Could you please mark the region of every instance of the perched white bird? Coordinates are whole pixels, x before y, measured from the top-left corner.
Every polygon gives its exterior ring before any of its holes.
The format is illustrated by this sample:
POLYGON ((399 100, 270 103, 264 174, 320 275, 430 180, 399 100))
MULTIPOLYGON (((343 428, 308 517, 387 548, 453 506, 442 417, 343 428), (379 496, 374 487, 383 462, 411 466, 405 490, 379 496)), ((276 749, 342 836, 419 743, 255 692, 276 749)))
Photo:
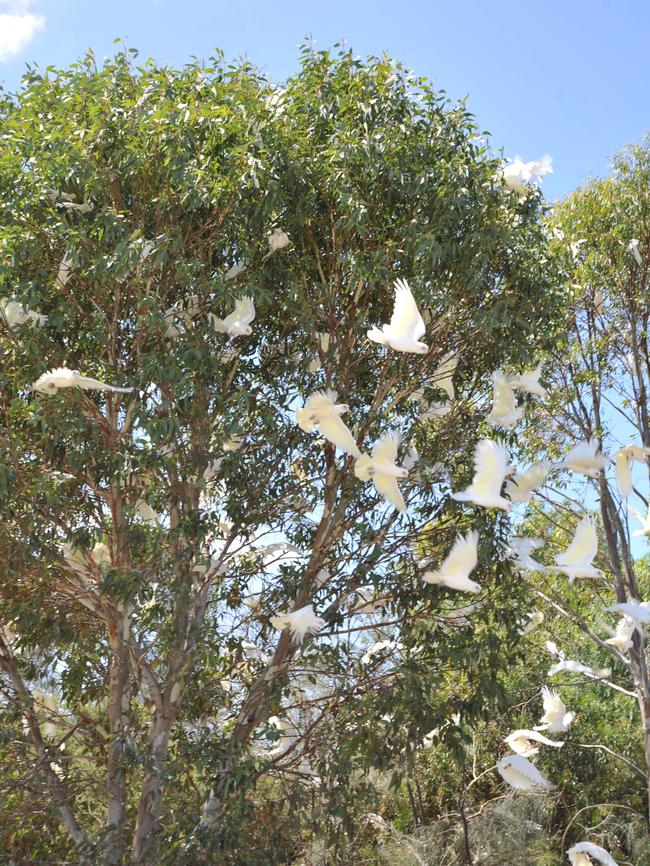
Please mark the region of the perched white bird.
POLYGON ((401 645, 392 640, 381 640, 383 641, 378 641, 371 645, 360 659, 360 664, 365 666, 365 665, 369 664, 373 657, 382 651, 390 649, 391 650, 400 648, 401 645))
POLYGON ((437 571, 427 571, 422 575, 424 582, 445 586, 449 588, 466 592, 478 593, 481 589, 480 585, 469 578, 470 573, 475 569, 478 561, 478 547, 479 533, 475 530, 471 530, 464 537, 458 536, 455 541, 450 551, 437 571))
MULTIPOLYGON (((331 335, 327 332, 316 332, 316 337, 322 354, 327 354, 331 340, 331 335)), ((308 366, 308 371, 313 373, 321 369, 321 359, 319 354, 318 356, 313 357, 308 366)), ((302 357, 302 353, 298 354, 302 357)), ((337 354, 337 361, 338 359, 338 352, 337 354)))
POLYGON ((621 652, 625 652, 633 646, 633 636, 636 629, 636 623, 626 616, 620 618, 617 624, 614 636, 606 640, 605 643, 612 645, 621 652))
POLYGON ((273 232, 268 235, 269 251, 264 258, 265 258, 287 247, 290 241, 289 236, 286 232, 276 227, 273 232))
POLYGON ((565 705, 557 692, 546 687, 543 687, 541 692, 543 701, 543 708, 544 712, 540 720, 540 724, 534 727, 535 731, 546 730, 551 733, 562 733, 567 731, 575 719, 575 712, 568 712, 565 705))
POLYGON ((571 847, 567 852, 571 866, 594 866, 594 858, 603 866, 619 866, 607 851, 600 846, 589 842, 581 842, 571 847))
POLYGON ((517 407, 516 396, 507 377, 500 371, 496 371, 492 373, 493 387, 493 404, 492 411, 486 420, 491 424, 497 426, 511 426, 515 424, 520 420, 524 413, 523 407, 517 407))
POLYGON ((342 420, 341 415, 349 411, 348 404, 336 404, 337 394, 331 390, 314 392, 307 400, 304 406, 296 411, 296 419, 299 426, 306 432, 311 432, 317 427, 321 435, 330 442, 345 452, 357 457, 361 457, 361 453, 350 430, 342 420))
POLYGON ((508 377, 511 387, 515 389, 524 391, 540 397, 547 397, 547 390, 541 385, 539 381, 544 362, 542 360, 535 368, 528 370, 517 376, 512 376, 508 377))
POLYGON ((546 567, 534 560, 531 555, 534 550, 538 549, 544 545, 544 541, 539 539, 524 537, 513 537, 509 542, 507 550, 508 555, 515 559, 517 566, 522 570, 527 570, 543 572, 546 571, 546 567))
POLYGON ((530 757, 539 753, 539 744, 559 748, 564 745, 564 741, 557 741, 549 739, 536 731, 525 729, 520 729, 513 732, 506 737, 504 741, 515 753, 526 757, 530 757))
POLYGON ((112 386, 94 379, 82 376, 79 371, 63 367, 53 369, 41 375, 31 387, 32 391, 48 394, 54 394, 60 389, 78 387, 87 390, 97 390, 124 393, 133 392, 133 387, 120 387, 112 386))
POLYGON ((224 319, 220 319, 211 313, 208 316, 214 330, 221 333, 227 333, 231 340, 239 336, 248 336, 252 334, 251 322, 255 319, 256 314, 253 300, 249 297, 243 297, 235 300, 235 310, 224 319))
POLYGON ((616 480, 619 493, 623 499, 627 498, 633 489, 633 483, 631 469, 632 462, 647 463, 648 457, 650 457, 650 448, 640 446, 633 444, 629 444, 616 452, 615 458, 616 472, 616 480))
POLYGON ((628 243, 628 249, 632 254, 637 264, 640 266, 643 264, 643 261, 639 247, 639 239, 631 239, 628 243))
POLYGON ((512 502, 525 504, 529 503, 536 489, 543 486, 551 467, 545 463, 534 464, 522 473, 515 474, 511 479, 507 481, 504 493, 509 497, 512 502))
POLYGON ((435 418, 442 418, 449 414, 452 410, 452 404, 448 402, 437 403, 433 402, 424 405, 419 415, 419 420, 426 421, 435 418))
POLYGON ((540 611, 536 611, 527 613, 528 623, 524 619, 522 622, 522 627, 519 631, 520 636, 526 636, 530 634, 540 626, 545 621, 544 613, 540 611))
POLYGON ((636 625, 646 625, 650 623, 650 602, 641 602, 631 601, 633 602, 619 603, 605 609, 608 611, 617 612, 631 619, 636 625))
POLYGON ((400 438, 391 434, 387 434, 374 445, 371 456, 364 453, 359 456, 355 463, 354 470, 356 477, 364 481, 372 480, 375 487, 382 497, 400 511, 406 511, 406 505, 397 483, 398 479, 405 479, 408 475, 408 470, 395 464, 400 438))
POLYGON ((225 274, 223 278, 225 282, 226 281, 231 281, 235 279, 248 268, 248 263, 245 261, 241 261, 235 263, 225 274))
POLYGON ((644 536, 650 536, 650 505, 649 505, 645 516, 641 514, 638 510, 628 505, 628 510, 632 515, 641 525, 641 529, 633 531, 632 535, 637 537, 644 536))
POLYGON ((390 599, 390 595, 382 595, 371 587, 362 587, 355 590, 356 599, 354 605, 349 612, 355 615, 361 615, 372 614, 382 610, 390 599))
POLYGON ((569 577, 569 586, 571 586, 576 578, 593 578, 602 576, 602 572, 592 565, 592 560, 597 555, 598 543, 596 525, 590 517, 584 516, 577 526, 573 538, 567 549, 555 556, 557 568, 569 577))
POLYGON ((525 195, 527 191, 525 184, 534 179, 541 179, 542 176, 549 173, 553 173, 552 163, 553 161, 550 155, 546 154, 538 159, 524 163, 521 157, 518 155, 508 163, 501 166, 501 175, 508 189, 521 195, 525 195))
POLYGON ((458 501, 466 501, 488 508, 499 508, 508 511, 512 508, 512 503, 501 495, 501 490, 504 480, 510 471, 508 465, 509 458, 506 449, 501 443, 491 440, 484 439, 479 441, 476 446, 474 460, 475 472, 471 485, 464 491, 452 494, 452 498, 458 501))
POLYGON ((149 503, 142 499, 138 499, 134 505, 134 512, 147 523, 155 528, 160 525, 160 520, 158 515, 154 510, 149 503))
POLYGON ((609 458, 600 451, 598 443, 592 438, 587 442, 582 442, 572 448, 566 456, 564 461, 561 465, 577 473, 583 474, 589 477, 596 478, 601 471, 608 465, 609 458))
POLYGON ((516 754, 504 757, 496 765, 498 771, 502 778, 514 789, 531 792, 543 790, 549 790, 554 787, 529 760, 521 755, 516 754))
POLYGON ((455 391, 453 383, 453 379, 459 360, 459 354, 453 350, 445 356, 440 363, 428 381, 432 385, 445 391, 451 401, 455 398, 455 391))
POLYGON ((72 273, 72 257, 70 251, 66 251, 59 265, 57 275, 54 283, 55 287, 60 289, 65 287, 72 273))
POLYGON ((580 258, 581 254, 581 246, 587 243, 587 239, 580 239, 569 244, 569 245, 572 256, 575 262, 580 258))
POLYGON ((243 640, 241 646, 244 657, 248 660, 259 661, 267 665, 270 660, 270 657, 256 646, 253 642, 247 640, 243 640))
POLYGON ((4 297, 0 299, 0 315, 7 323, 10 328, 22 325, 30 321, 37 325, 43 325, 47 320, 47 316, 28 309, 15 300, 4 297))
POLYGON ((298 732, 296 728, 292 723, 277 716, 272 716, 268 719, 268 723, 276 729, 281 735, 278 739, 274 741, 274 747, 268 751, 269 757, 277 757, 285 753, 293 746, 296 741, 298 736, 298 732))
POLYGON ((367 336, 371 340, 401 352, 424 354, 428 353, 428 346, 419 340, 425 333, 425 325, 407 282, 400 279, 395 282, 395 300, 393 312, 390 323, 383 325, 381 329, 374 327, 367 331, 367 336))
POLYGON ((89 202, 79 203, 72 201, 65 201, 57 202, 57 207, 64 209, 68 211, 73 211, 84 215, 93 211, 94 209, 94 202, 89 202))
POLYGON ((315 614, 313 606, 311 604, 294 611, 290 611, 282 612, 275 616, 270 618, 270 622, 273 627, 280 631, 288 629, 293 639, 296 643, 301 644, 307 634, 316 634, 326 625, 325 620, 315 614))

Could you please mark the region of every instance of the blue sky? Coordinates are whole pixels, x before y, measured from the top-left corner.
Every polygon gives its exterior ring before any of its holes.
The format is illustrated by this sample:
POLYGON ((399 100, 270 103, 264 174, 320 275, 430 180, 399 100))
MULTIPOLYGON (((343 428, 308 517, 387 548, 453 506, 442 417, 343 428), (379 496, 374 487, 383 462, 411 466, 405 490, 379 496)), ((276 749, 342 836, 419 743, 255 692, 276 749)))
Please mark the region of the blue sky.
POLYGON ((318 49, 344 38, 358 54, 389 52, 454 97, 469 96, 469 105, 482 127, 492 134, 494 147, 503 147, 506 155, 521 154, 527 161, 549 152, 555 159, 555 174, 544 178, 546 196, 561 197, 590 176, 606 174, 610 155, 650 130, 650 2, 646 0, 548 0, 544 4, 503 0, 421 0, 398 3, 385 0, 330 0, 323 2, 284 0, 183 0, 0 0, 0 79, 9 90, 17 86, 26 61, 43 66, 69 64, 91 46, 99 58, 113 52, 113 39, 122 36, 143 55, 178 66, 192 56, 207 57, 217 45, 232 59, 245 54, 279 81, 296 69, 299 43, 311 33, 318 49))

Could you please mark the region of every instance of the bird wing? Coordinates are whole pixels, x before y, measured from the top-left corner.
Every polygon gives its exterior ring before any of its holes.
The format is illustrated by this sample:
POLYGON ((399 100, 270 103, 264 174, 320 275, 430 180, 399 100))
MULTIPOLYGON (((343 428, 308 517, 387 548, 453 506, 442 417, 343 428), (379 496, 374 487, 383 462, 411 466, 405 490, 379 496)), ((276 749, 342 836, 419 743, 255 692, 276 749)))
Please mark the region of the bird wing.
POLYGON ((360 452, 352 433, 338 415, 333 417, 326 417, 318 422, 318 428, 320 432, 326 439, 346 452, 354 456, 360 456, 360 452))
POLYGON ((570 855, 575 854, 584 853, 596 858, 604 866, 619 866, 616 862, 606 850, 596 844, 588 842, 583 842, 575 844, 567 853, 570 855))
POLYGON ((336 393, 330 389, 323 391, 316 391, 306 400, 305 408, 312 409, 330 407, 334 405, 337 397, 336 393))
POLYGON ((395 463, 400 440, 399 436, 387 434, 374 445, 372 452, 372 458, 378 462, 387 463, 395 463))
POLYGON ((563 715, 566 711, 566 707, 557 692, 554 691, 547 688, 542 689, 544 715, 554 714, 563 715))
POLYGON ((474 457, 475 473, 472 483, 473 489, 478 493, 490 495, 499 495, 503 481, 506 475, 508 467, 508 453, 502 444, 493 440, 482 440, 477 443, 474 457))
POLYGON ((597 548, 598 544, 595 524, 588 516, 581 520, 576 528, 575 534, 573 539, 565 551, 560 554, 555 558, 558 565, 567 566, 575 565, 587 562, 591 562, 597 553, 597 548))
POLYGON ((399 511, 406 511, 406 505, 401 492, 399 489, 396 478, 379 473, 375 473, 372 477, 373 482, 378 492, 399 511))
POLYGON ((411 336, 418 341, 425 333, 425 325, 412 294, 408 283, 404 280, 396 280, 395 285, 395 302, 390 324, 391 332, 406 336, 411 336))
POLYGON ((477 551, 479 535, 476 530, 472 530, 463 537, 458 536, 439 570, 441 574, 468 577, 477 565, 478 559, 477 551))

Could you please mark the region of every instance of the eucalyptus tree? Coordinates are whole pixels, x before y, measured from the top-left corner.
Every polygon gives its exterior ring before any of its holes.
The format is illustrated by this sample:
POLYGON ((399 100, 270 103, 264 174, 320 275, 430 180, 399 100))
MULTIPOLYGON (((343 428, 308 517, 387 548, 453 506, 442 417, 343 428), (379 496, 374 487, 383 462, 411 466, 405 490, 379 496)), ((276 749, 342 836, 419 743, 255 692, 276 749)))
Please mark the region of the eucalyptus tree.
POLYGON ((273 842, 284 796, 341 836, 349 830, 350 802, 369 802, 370 768, 407 767, 413 742, 455 712, 480 713, 499 697, 499 666, 516 645, 516 587, 500 552, 507 519, 449 501, 448 492, 467 482, 488 372, 506 364, 517 370, 550 342, 558 294, 540 217, 544 205, 536 187, 515 196, 503 182, 500 162, 468 112, 391 60, 304 50, 299 71, 279 88, 248 64, 227 65, 222 58, 173 70, 121 54, 98 68, 91 55, 67 70, 29 71, 18 94, 3 96, 0 132, 1 426, 0 489, 3 505, 0 661, 6 731, 2 760, 15 766, 4 807, 28 826, 42 809, 51 833, 66 833, 69 856, 107 864, 195 863, 221 852, 225 862, 286 862, 288 840, 273 842), (354 474, 354 459, 296 425, 295 410, 321 389, 333 389, 350 408, 345 418, 361 451, 392 430, 403 435, 398 462, 413 467, 400 486, 408 507, 402 514, 354 474), (478 577, 484 592, 464 614, 452 591, 424 585, 416 557, 445 555, 459 529, 480 530, 478 577), (407 279, 427 322, 426 355, 394 352, 366 339, 368 327, 389 320, 397 278, 407 279), (311 605, 325 625, 300 643, 273 618, 311 605), (436 686, 454 671, 462 685, 455 700, 436 701, 436 686), (71 372, 128 391, 86 390, 71 372), (455 392, 451 409, 436 404, 455 392))
MULTIPOLYGON (((594 660, 597 667, 609 666, 611 677, 583 677, 584 687, 614 689, 628 708, 619 712, 634 713, 636 704, 639 738, 621 754, 606 741, 596 748, 609 749, 611 760, 625 762, 632 773, 628 805, 643 791, 647 809, 650 798, 650 681, 645 627, 636 605, 648 597, 647 569, 643 559, 648 531, 647 515, 650 430, 647 401, 650 364, 648 337, 650 270, 650 151, 647 138, 615 158, 612 176, 586 184, 555 208, 551 226, 555 254, 563 268, 572 298, 566 309, 566 339, 550 356, 547 368, 550 397, 536 407, 539 423, 528 428, 527 447, 539 457, 545 452, 551 460, 567 459, 567 448, 592 440, 588 472, 552 480, 545 503, 534 505, 528 530, 546 537, 556 551, 564 547, 586 509, 597 514, 599 530, 598 571, 566 588, 566 578, 547 574, 531 578, 553 632, 553 618, 563 617, 582 639, 582 657, 594 660)), ((556 560, 540 551, 541 562, 555 567, 556 560)))

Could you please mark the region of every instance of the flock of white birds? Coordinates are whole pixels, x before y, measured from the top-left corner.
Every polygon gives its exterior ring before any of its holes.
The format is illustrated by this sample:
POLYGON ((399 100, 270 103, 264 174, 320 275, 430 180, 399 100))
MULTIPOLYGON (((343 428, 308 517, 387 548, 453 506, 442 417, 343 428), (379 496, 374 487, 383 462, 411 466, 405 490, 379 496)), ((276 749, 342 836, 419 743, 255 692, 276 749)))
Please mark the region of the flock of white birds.
MULTIPOLYGON (((484 439, 477 443, 474 458, 475 475, 466 490, 451 494, 453 499, 476 506, 508 511, 516 504, 527 504, 553 470, 566 469, 595 479, 611 461, 593 440, 576 444, 560 464, 538 463, 519 473, 509 465, 509 453, 500 441, 484 439)), ((398 482, 407 478, 410 470, 396 463, 401 438, 389 433, 376 442, 370 454, 362 453, 353 434, 341 417, 349 411, 348 404, 338 403, 335 391, 315 391, 296 412, 296 422, 307 433, 317 430, 321 437, 354 458, 354 475, 363 482, 371 481, 381 497, 401 512, 408 510, 398 482)), ((504 740, 513 753, 500 759, 495 768, 512 789, 531 792, 555 788, 529 759, 538 754, 540 746, 561 748, 564 741, 550 739, 538 732, 559 733, 567 731, 575 717, 556 692, 544 687, 542 693, 544 714, 536 728, 515 730, 504 740)), ((602 574, 592 563, 598 548, 596 524, 587 514, 577 525, 570 545, 555 557, 555 567, 542 566, 530 554, 544 543, 538 539, 523 537, 511 539, 507 552, 521 570, 554 571, 566 574, 570 586, 576 578, 595 578, 602 574)), ((402 279, 395 281, 395 303, 390 323, 367 330, 368 339, 394 351, 426 355, 430 349, 422 340, 427 328, 407 282, 402 279)), ((423 571, 422 580, 462 592, 479 593, 482 587, 469 577, 478 564, 479 532, 472 530, 456 539, 446 557, 436 569, 423 571)), ((518 404, 517 390, 544 398, 546 392, 540 381, 542 364, 515 377, 494 371, 492 409, 486 420, 495 427, 511 427, 524 415, 524 407, 518 404)), ((49 395, 68 388, 127 393, 133 388, 113 386, 64 367, 48 370, 32 384, 31 391, 49 395)), ((650 602, 631 602, 607 608, 621 615, 614 636, 607 641, 623 653, 632 646, 633 632, 650 623, 650 602)), ((301 643, 307 634, 317 634, 327 623, 309 606, 281 612, 269 619, 272 626, 280 631, 288 629, 294 642, 301 643)), ((233 339, 251 334, 256 309, 250 296, 237 299, 234 310, 222 320, 209 313, 211 327, 233 339)), ((509 190, 524 195, 528 181, 552 171, 551 158, 546 156, 526 164, 518 157, 503 167, 503 179, 509 190)), ((635 461, 646 462, 650 449, 630 443, 615 454, 616 480, 621 498, 626 499, 633 490, 631 464, 635 461)), ((23 307, 17 300, 1 298, 0 314, 10 329, 26 324, 43 325, 48 317, 23 307)), ((591 866, 593 857, 605 866, 617 866, 609 853, 599 846, 585 841, 567 851, 572 866, 591 866)), ((164 313, 168 338, 178 336, 199 310, 196 297, 183 307, 175 305, 164 313)), ((445 357, 430 380, 454 399, 453 378, 459 355, 452 353, 445 357)), ((565 658, 550 641, 546 647, 561 660, 548 673, 566 670, 585 673, 597 679, 610 675, 609 669, 597 671, 565 658)), ((267 257, 289 245, 288 234, 277 228, 270 236, 267 257)), ((451 410, 451 403, 425 405, 421 418, 440 417, 451 410)), ((71 275, 71 259, 67 253, 60 265, 55 284, 63 287, 71 275)), ((140 500, 135 510, 152 525, 159 525, 159 518, 147 503, 140 500)), ((533 613, 521 634, 526 635, 542 622, 543 614, 533 613)), ((644 526, 636 534, 650 535, 650 509, 646 518, 629 508, 644 526)), ((274 716, 268 721, 285 735, 292 725, 274 716)), ((248 265, 243 261, 233 266, 224 278, 235 279, 248 265)), ((68 546, 67 559, 82 569, 86 562, 68 546)), ((409 400, 424 402, 423 388, 411 393, 409 400)), ((154 247, 148 241, 141 253, 144 262, 154 247)), ((368 650, 366 663, 376 647, 395 646, 386 640, 368 650)), ((329 335, 318 335, 325 351, 329 335)), ((246 654, 262 652, 251 643, 246 654)), ((64 207, 81 207, 64 199, 64 207)), ((638 245, 631 253, 639 257, 638 245)))

